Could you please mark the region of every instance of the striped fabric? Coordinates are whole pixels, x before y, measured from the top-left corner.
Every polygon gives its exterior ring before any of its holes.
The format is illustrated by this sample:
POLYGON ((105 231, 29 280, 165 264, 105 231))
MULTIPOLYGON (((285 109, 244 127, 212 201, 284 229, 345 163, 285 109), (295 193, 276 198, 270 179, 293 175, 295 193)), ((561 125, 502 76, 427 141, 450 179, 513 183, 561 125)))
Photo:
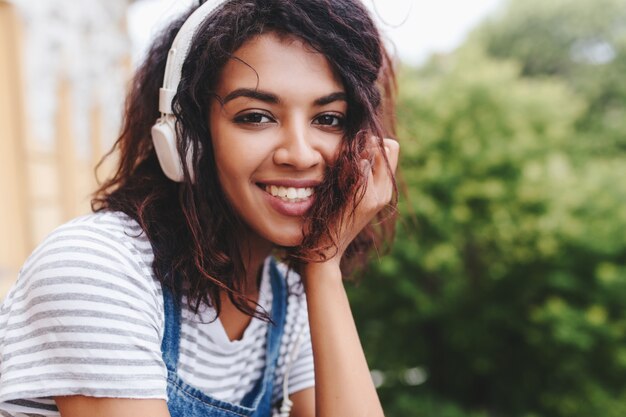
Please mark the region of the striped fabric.
MULTIPOLYGON (((77 394, 101 397, 166 399, 166 371, 160 351, 164 320, 161 288, 151 269, 153 255, 149 241, 135 222, 122 213, 101 212, 79 218, 57 229, 35 250, 23 267, 17 281, 0 306, 0 416, 42 415, 59 416, 51 396, 77 394)), ((183 307, 182 316, 179 373, 183 379, 212 396, 230 402, 238 403, 260 377, 264 364, 266 323, 253 318, 241 340, 231 341, 211 308, 205 306, 197 315, 183 307)), ((281 344, 281 357, 277 366, 274 401, 280 400, 286 359, 293 350, 297 336, 303 328, 304 341, 289 376, 289 393, 314 386, 313 363, 305 298, 299 286, 299 277, 290 272, 287 279, 290 290, 285 331, 281 344)), ((258 303, 269 312, 272 296, 266 260, 258 303)))

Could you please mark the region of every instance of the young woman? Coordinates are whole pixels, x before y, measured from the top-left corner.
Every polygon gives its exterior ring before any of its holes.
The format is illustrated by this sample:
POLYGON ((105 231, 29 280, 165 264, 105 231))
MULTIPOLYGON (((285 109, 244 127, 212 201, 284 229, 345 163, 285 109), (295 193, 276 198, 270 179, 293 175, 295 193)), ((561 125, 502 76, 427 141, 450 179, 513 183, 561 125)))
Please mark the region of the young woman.
POLYGON ((55 230, 29 258, 2 306, 0 318, 0 415, 97 416, 269 416, 273 412, 296 416, 379 416, 383 413, 362 351, 342 281, 342 272, 381 240, 392 227, 398 143, 384 137, 393 134, 390 121, 393 78, 379 33, 359 0, 210 0, 171 25, 155 43, 137 73, 128 96, 123 130, 116 145, 120 158, 116 174, 95 194, 93 214, 79 218, 55 230))

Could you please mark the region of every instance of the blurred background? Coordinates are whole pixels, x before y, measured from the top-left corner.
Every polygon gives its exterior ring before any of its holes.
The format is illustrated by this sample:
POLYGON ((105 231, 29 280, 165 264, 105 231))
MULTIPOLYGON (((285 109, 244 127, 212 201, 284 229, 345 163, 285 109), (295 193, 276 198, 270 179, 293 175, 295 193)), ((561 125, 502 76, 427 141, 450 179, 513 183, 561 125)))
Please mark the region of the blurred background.
MULTIPOLYGON (((420 0, 368 1, 399 60, 398 122, 401 151, 401 201, 396 243, 390 255, 372 262, 361 282, 349 289, 363 344, 388 416, 469 417, 622 417, 626 415, 626 0, 450 0, 435 2, 420 0)), ((189 2, 156 0, 37 0, 0 0, 0 191, 0 298, 10 285, 27 254, 53 228, 69 218, 89 211, 89 194, 95 187, 93 166, 116 139, 126 83, 154 31, 189 2)), ((101 177, 111 168, 102 166, 101 177)))

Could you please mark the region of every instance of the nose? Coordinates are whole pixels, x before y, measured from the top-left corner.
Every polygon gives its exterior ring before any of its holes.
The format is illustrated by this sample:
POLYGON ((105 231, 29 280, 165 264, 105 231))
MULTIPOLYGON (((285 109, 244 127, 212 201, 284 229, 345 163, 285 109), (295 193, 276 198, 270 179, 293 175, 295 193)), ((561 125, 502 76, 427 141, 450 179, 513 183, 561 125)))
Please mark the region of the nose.
POLYGON ((317 166, 322 160, 322 156, 313 142, 313 138, 304 123, 302 124, 292 123, 289 125, 284 126, 280 133, 281 137, 278 145, 274 152, 273 159, 275 164, 282 166, 288 166, 298 170, 304 170, 317 166))

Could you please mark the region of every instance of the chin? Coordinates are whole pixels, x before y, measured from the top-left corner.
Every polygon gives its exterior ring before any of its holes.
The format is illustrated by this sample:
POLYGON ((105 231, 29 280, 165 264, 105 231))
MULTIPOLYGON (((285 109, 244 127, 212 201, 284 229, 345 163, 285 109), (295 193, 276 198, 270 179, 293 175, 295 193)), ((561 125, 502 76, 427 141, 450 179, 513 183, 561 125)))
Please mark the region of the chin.
POLYGON ((280 221, 265 224, 262 228, 257 229, 259 234, 266 240, 270 242, 275 246, 286 247, 293 247, 301 245, 304 239, 303 222, 301 221, 280 221))
POLYGON ((277 246, 286 247, 295 247, 301 244, 303 240, 302 234, 297 235, 289 236, 282 235, 284 236, 276 237, 270 240, 277 246))

